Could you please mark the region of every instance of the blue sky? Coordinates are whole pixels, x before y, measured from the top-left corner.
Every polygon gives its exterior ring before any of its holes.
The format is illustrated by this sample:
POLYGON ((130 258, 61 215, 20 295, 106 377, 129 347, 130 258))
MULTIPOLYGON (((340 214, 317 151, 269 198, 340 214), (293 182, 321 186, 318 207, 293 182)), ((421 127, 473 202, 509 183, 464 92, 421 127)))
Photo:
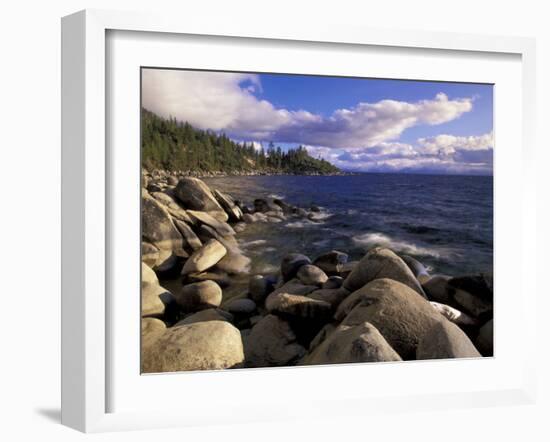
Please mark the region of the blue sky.
POLYGON ((493 85, 417 81, 274 74, 261 74, 143 69, 142 93, 143 106, 162 116, 172 116, 198 127, 226 133, 234 139, 266 146, 269 140, 285 148, 303 144, 313 156, 320 156, 346 170, 385 172, 443 173, 462 174, 492 174, 493 142, 493 85))

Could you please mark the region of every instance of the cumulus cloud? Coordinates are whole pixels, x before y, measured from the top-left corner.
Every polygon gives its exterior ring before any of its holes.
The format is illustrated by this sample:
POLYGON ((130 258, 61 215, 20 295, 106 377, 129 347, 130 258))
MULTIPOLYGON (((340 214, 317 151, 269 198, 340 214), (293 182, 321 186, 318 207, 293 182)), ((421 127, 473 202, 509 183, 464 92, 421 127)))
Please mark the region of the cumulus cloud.
POLYGON ((397 142, 385 142, 373 147, 360 149, 337 149, 320 146, 306 146, 309 153, 314 156, 321 156, 344 170, 357 171, 384 172, 413 172, 436 173, 477 174, 491 174, 493 165, 493 132, 477 136, 462 137, 444 134, 429 138, 419 138, 416 143, 412 144, 397 142))
POLYGON ((235 73, 148 69, 142 73, 142 98, 144 107, 164 117, 174 117, 200 128, 226 132, 235 138, 326 146, 332 148, 360 148, 380 146, 384 143, 397 139, 408 128, 419 125, 436 125, 451 121, 472 110, 473 98, 450 99, 442 92, 430 99, 421 100, 413 103, 386 99, 373 103, 362 102, 349 109, 336 109, 328 118, 303 110, 290 110, 273 106, 269 101, 258 98, 257 94, 261 93, 261 83, 258 75, 235 73))

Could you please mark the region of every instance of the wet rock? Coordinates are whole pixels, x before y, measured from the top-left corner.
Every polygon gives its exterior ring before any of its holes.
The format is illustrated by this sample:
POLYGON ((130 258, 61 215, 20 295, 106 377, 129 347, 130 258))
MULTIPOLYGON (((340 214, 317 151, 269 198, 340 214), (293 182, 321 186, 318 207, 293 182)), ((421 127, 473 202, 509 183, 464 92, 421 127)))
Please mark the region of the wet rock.
POLYGON ((300 267, 297 273, 297 276, 300 281, 306 285, 321 285, 326 282, 328 278, 324 271, 318 267, 310 264, 307 264, 300 267))
POLYGON ((422 284, 428 281, 431 277, 428 272, 424 265, 414 258, 408 255, 404 254, 400 256, 415 276, 420 283, 422 284))
POLYGON ((218 202, 226 212, 228 215, 230 220, 235 221, 240 221, 243 214, 241 210, 234 202, 230 196, 223 193, 215 189, 213 192, 214 196, 218 202))
POLYGON ((493 332, 493 318, 485 324, 480 328, 479 334, 476 340, 476 345, 479 350, 483 356, 493 356, 494 352, 493 347, 494 343, 493 332))
POLYGON ((446 304, 452 303, 452 297, 448 281, 452 278, 445 275, 433 275, 430 279, 423 283, 422 287, 430 300, 441 303, 446 304))
POLYGON ((148 373, 185 371, 194 370, 213 370, 242 367, 244 360, 244 355, 241 335, 238 329, 225 321, 206 321, 170 328, 157 339, 155 343, 142 352, 142 371, 148 373))
POLYGON ((212 281, 203 281, 183 286, 180 292, 175 295, 176 301, 184 311, 196 311, 219 306, 222 300, 222 291, 219 285, 212 281))
POLYGON ((335 320, 342 320, 343 325, 357 325, 367 322, 373 324, 396 351, 405 360, 414 359, 419 341, 435 323, 442 320, 441 316, 430 304, 425 298, 409 287, 392 279, 385 278, 374 280, 350 295, 340 304, 335 314, 335 320))
POLYGON ((256 310, 256 304, 253 300, 246 298, 242 298, 240 299, 236 299, 229 301, 225 307, 231 313, 235 315, 245 315, 249 316, 253 314, 256 310))
POLYGON ((468 337, 459 327, 447 320, 441 320, 433 325, 422 337, 419 342, 416 354, 417 359, 434 359, 457 358, 472 358, 481 356, 468 337))
POLYGON ((348 262, 348 254, 335 250, 333 250, 316 258, 313 262, 313 264, 320 268, 329 275, 333 275, 339 273, 342 269, 343 265, 348 262))
POLYGON ((298 271, 302 266, 307 264, 311 264, 310 259, 306 256, 301 254, 295 253, 291 253, 283 257, 281 264, 281 274, 285 282, 295 277, 298 271))
POLYGON ((261 275, 252 275, 249 280, 249 294, 252 300, 261 305, 264 301, 268 294, 273 291, 273 284, 268 279, 261 275))
POLYGON ((233 226, 233 230, 237 233, 240 233, 246 230, 246 223, 244 222, 239 222, 233 226))
POLYGON ((401 358, 372 324, 367 322, 354 326, 341 325, 332 332, 312 353, 304 358, 302 363, 306 365, 369 362, 402 361, 401 358))
POLYGON ((288 322, 274 315, 267 315, 252 328, 251 332, 244 341, 244 347, 246 358, 246 367, 286 366, 295 364, 306 352, 305 348, 296 342, 296 337, 288 322))
POLYGON ((250 270, 251 263, 250 259, 240 252, 229 250, 227 254, 216 264, 216 268, 225 272, 232 275, 244 274, 248 274, 250 270))
POLYGON ((212 239, 206 243, 199 249, 194 252, 185 263, 182 270, 182 274, 199 273, 209 269, 218 263, 227 253, 226 249, 219 241, 212 239))
POLYGON ((344 279, 342 277, 338 276, 330 276, 324 284, 323 282, 322 288, 325 289, 336 289, 342 287, 344 279))
POLYGON ((350 291, 354 291, 362 287, 373 280, 383 278, 388 278, 400 282, 414 290, 423 297, 426 297, 423 290, 418 281, 407 265, 392 251, 386 248, 377 247, 369 251, 361 260, 345 280, 343 286, 350 291))
POLYGON ((474 326, 478 324, 478 320, 464 313, 457 309, 447 305, 431 301, 430 304, 441 314, 448 320, 453 323, 458 325, 469 326, 474 326))

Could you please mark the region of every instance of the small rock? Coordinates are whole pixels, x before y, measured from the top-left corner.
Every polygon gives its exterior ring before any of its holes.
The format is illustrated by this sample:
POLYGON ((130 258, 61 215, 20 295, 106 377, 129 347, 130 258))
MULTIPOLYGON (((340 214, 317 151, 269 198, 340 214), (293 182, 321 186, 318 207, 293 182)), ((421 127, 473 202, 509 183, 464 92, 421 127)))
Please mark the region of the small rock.
POLYGON ((164 288, 160 286, 158 279, 154 271, 144 263, 142 263, 141 270, 141 310, 142 317, 159 317, 165 314, 166 306, 173 302, 172 294, 164 288))
POLYGON ((218 202, 226 212, 228 215, 230 220, 235 221, 240 221, 242 218, 242 212, 238 206, 234 202, 230 196, 223 193, 217 190, 214 190, 213 193, 215 197, 218 202))
POLYGON ((316 258, 312 263, 328 274, 332 274, 339 273, 342 269, 343 265, 348 262, 348 254, 335 250, 333 250, 316 258))
POLYGON ((243 274, 248 274, 250 270, 251 263, 250 259, 240 252, 232 251, 231 250, 216 264, 216 268, 217 268, 232 275, 243 274))
POLYGON ((302 266, 307 264, 311 264, 310 260, 307 256, 300 254, 296 253, 292 253, 287 255, 282 259, 281 266, 281 273, 285 282, 295 277, 298 271, 302 266))
POLYGON ((183 286, 181 290, 175 297, 178 304, 186 311, 196 311, 219 306, 222 300, 222 291, 219 285, 212 281, 203 281, 183 286))
POLYGON ((330 276, 324 284, 323 282, 322 288, 325 289, 336 289, 341 287, 343 283, 344 279, 342 277, 338 276, 330 276))
POLYGON ((273 286, 268 279, 261 275, 252 275, 249 280, 249 294, 252 300, 253 300, 258 304, 262 304, 269 293, 273 290, 273 286))
POLYGON ((191 218, 195 221, 199 223, 205 224, 210 227, 214 229, 219 235, 224 236, 229 236, 235 235, 235 232, 230 225, 225 222, 220 221, 207 213, 198 211, 188 210, 187 212, 191 218))
POLYGON ((192 250, 197 250, 202 247, 202 243, 195 233, 187 223, 180 221, 176 219, 174 222, 177 228, 186 242, 192 250))
POLYGON ((317 290, 309 294, 308 297, 310 298, 327 302, 330 304, 332 309, 337 309, 338 305, 351 293, 343 287, 335 289, 323 289, 317 290))
POLYGON ((253 300, 246 298, 242 298, 240 299, 236 299, 232 300, 227 303, 226 308, 230 313, 237 315, 249 315, 253 314, 256 310, 256 304, 253 300))
POLYGON ((207 185, 202 180, 195 178, 188 177, 180 179, 173 192, 185 208, 197 211, 208 212, 217 219, 221 221, 227 221, 228 217, 224 210, 218 203, 207 185))
POLYGON ((452 302, 452 298, 448 281, 452 278, 445 275, 433 275, 430 279, 424 282, 422 286, 425 292, 430 300, 445 304, 448 304, 452 302))
POLYGON ((212 269, 209 271, 198 273, 192 273, 185 276, 184 280, 184 284, 199 282, 210 280, 216 282, 221 288, 226 287, 230 285, 231 281, 227 273, 214 269, 212 269))
POLYGON ((326 282, 328 278, 324 271, 318 267, 310 264, 307 264, 300 267, 297 273, 297 276, 300 281, 306 285, 321 285, 326 282))

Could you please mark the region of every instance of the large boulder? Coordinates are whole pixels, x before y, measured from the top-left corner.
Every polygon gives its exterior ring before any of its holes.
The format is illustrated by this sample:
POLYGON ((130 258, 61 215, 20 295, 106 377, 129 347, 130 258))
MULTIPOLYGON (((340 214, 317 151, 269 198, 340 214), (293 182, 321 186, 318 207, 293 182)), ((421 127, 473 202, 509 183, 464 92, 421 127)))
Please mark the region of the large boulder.
POLYGON ((346 264, 348 260, 348 254, 335 250, 333 250, 316 258, 312 263, 321 269, 329 275, 338 274, 342 269, 344 264, 346 264))
POLYGON ((243 214, 241 210, 234 202, 230 196, 223 193, 214 188, 213 193, 215 197, 218 202, 227 213, 231 221, 241 221, 243 214))
POLYGON ((342 320, 342 324, 350 326, 368 322, 374 325, 397 352, 403 360, 414 359, 418 343, 428 330, 437 322, 443 320, 441 316, 430 304, 427 300, 410 287, 392 279, 386 278, 374 280, 350 295, 340 304, 335 314, 335 319, 342 320))
POLYGON ((409 287, 425 298, 426 297, 420 284, 414 275, 404 261, 392 251, 386 248, 377 247, 369 251, 359 262, 345 280, 343 286, 348 290, 352 292, 359 289, 368 283, 376 279, 387 278, 397 281, 409 287))
POLYGON ((218 263, 227 253, 226 249, 219 241, 212 239, 204 244, 202 247, 194 252, 185 263, 182 270, 182 274, 185 275, 192 273, 199 273, 209 269, 218 263))
POLYGON ((174 296, 177 302, 184 311, 196 311, 214 307, 219 307, 222 300, 222 290, 218 284, 213 281, 203 281, 183 286, 179 293, 174 296))
POLYGON ((244 360, 243 346, 239 330, 232 325, 225 321, 205 321, 169 328, 154 343, 142 352, 142 372, 149 373, 201 370, 212 370, 242 367, 244 360))
POLYGON ((283 257, 281 264, 281 274, 285 282, 295 277, 299 269, 304 265, 311 264, 310 259, 306 256, 302 254, 294 253, 290 253, 283 257))
POLYGON ((184 257, 188 256, 183 247, 183 238, 175 226, 169 213, 152 197, 146 195, 142 197, 142 210, 141 214, 142 230, 142 236, 143 240, 155 246, 160 251, 165 251, 167 258, 157 264, 161 265, 172 256, 179 256, 184 257))
POLYGON ((164 315, 166 307, 174 301, 171 293, 161 286, 155 273, 149 266, 142 262, 141 273, 141 313, 142 317, 160 317, 164 315))
POLYGON ((198 322, 215 321, 222 321, 233 322, 233 315, 221 309, 217 308, 209 308, 204 310, 191 314, 175 324, 175 327, 179 326, 186 325, 198 322))
POLYGON ((401 361, 402 359, 372 324, 367 322, 354 326, 340 325, 310 354, 305 357, 301 363, 307 365, 370 362, 401 361))
POLYGON ((198 178, 186 177, 180 180, 174 190, 175 195, 185 208, 197 211, 207 212, 217 219, 224 222, 228 220, 228 216, 220 205, 219 205, 214 196, 206 184, 198 178))
POLYGON ((425 333, 419 341, 416 353, 417 359, 435 359, 458 358, 472 358, 481 356, 466 334, 456 325, 447 320, 443 320, 434 323, 432 327, 425 333))
POLYGON ((297 273, 297 277, 300 281, 306 285, 318 285, 320 286, 328 280, 328 277, 325 272, 318 267, 310 264, 307 264, 300 267, 297 273))
POLYGON ((483 356, 493 356, 493 348, 494 344, 493 331, 494 324, 492 318, 480 328, 479 333, 476 340, 476 345, 479 350, 483 356))
POLYGON ((208 213, 199 211, 188 210, 187 214, 188 213, 191 219, 198 223, 205 224, 210 227, 216 230, 216 232, 222 236, 235 235, 235 232, 230 225, 225 222, 220 221, 208 213))
POLYGON ((306 354, 305 348, 296 342, 296 336, 288 323, 284 320, 274 315, 267 315, 254 326, 249 334, 244 341, 244 347, 246 358, 246 367, 253 367, 284 366, 293 365, 302 357, 306 354))
POLYGON ((285 293, 272 293, 267 298, 265 302, 265 306, 270 313, 274 313, 280 315, 307 319, 320 320, 324 320, 330 318, 332 308, 330 303, 304 296, 285 293))
POLYGON ((141 348, 143 349, 147 348, 155 343, 158 338, 166 331, 166 326, 164 322, 159 319, 147 317, 141 319, 141 348))

